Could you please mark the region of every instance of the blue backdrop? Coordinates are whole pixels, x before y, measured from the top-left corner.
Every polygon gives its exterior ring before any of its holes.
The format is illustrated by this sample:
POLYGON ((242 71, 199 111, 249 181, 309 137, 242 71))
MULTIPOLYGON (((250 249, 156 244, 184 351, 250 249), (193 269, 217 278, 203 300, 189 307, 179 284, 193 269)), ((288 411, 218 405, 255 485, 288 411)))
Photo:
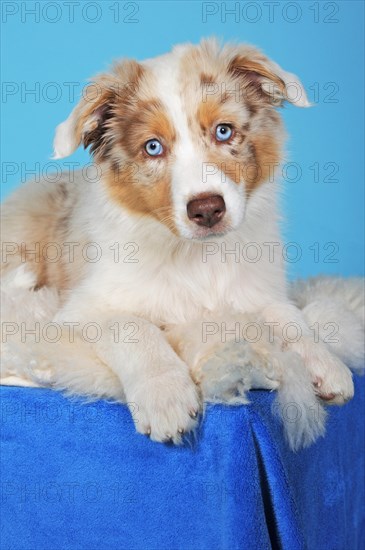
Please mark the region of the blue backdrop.
POLYGON ((363 3, 359 1, 333 2, 255 2, 175 2, 123 2, 106 0, 99 2, 24 2, 2 1, 3 52, 2 93, 2 187, 3 197, 34 172, 49 174, 57 170, 80 166, 89 161, 88 154, 79 150, 69 159, 50 161, 54 127, 66 117, 77 100, 88 77, 106 68, 114 58, 128 56, 142 59, 163 53, 176 43, 187 41, 198 42, 202 36, 216 35, 225 40, 231 39, 250 42, 259 46, 286 69, 299 75, 304 83, 314 108, 301 110, 288 105, 283 112, 290 137, 288 143, 288 161, 284 168, 286 225, 284 235, 285 241, 298 243, 288 248, 290 276, 324 273, 364 274, 364 262, 362 236, 364 231, 363 90, 363 3))

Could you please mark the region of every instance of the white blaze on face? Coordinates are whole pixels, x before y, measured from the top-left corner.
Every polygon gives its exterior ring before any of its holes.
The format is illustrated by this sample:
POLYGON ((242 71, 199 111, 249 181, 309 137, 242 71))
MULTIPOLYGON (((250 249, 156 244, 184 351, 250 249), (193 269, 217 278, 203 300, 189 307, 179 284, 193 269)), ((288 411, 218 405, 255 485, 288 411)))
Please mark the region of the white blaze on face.
MULTIPOLYGON (((199 147, 199 136, 192 136, 192 131, 188 124, 187 112, 182 100, 180 87, 181 81, 179 70, 179 55, 185 50, 181 50, 145 62, 153 71, 156 81, 156 88, 159 99, 163 104, 176 131, 176 142, 174 146, 171 182, 171 193, 176 227, 182 237, 189 238, 200 237, 204 231, 201 227, 199 228, 187 217, 187 205, 190 200, 203 193, 222 196, 225 202, 226 208, 224 219, 225 232, 235 228, 243 221, 246 202, 244 184, 237 184, 221 170, 219 164, 208 162, 204 157, 203 147, 199 147)), ((206 229, 207 235, 214 233, 214 228, 210 230, 206 229)))
POLYGON ((243 185, 238 186, 220 169, 218 164, 205 161, 203 155, 195 151, 191 143, 177 143, 177 151, 172 173, 172 189, 176 220, 176 225, 181 235, 187 238, 193 238, 198 229, 196 225, 187 218, 187 205, 190 200, 198 195, 203 194, 219 195, 223 197, 226 207, 226 213, 223 221, 227 231, 238 226, 243 218, 245 202, 245 196, 243 185))

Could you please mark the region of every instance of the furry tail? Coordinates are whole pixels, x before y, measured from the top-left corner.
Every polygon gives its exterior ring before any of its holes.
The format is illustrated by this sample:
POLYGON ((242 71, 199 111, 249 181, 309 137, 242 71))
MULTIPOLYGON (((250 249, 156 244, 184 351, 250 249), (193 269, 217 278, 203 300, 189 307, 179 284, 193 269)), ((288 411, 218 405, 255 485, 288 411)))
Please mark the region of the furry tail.
POLYGON ((304 280, 300 280, 293 283, 290 290, 291 298, 296 305, 302 310, 306 321, 316 336, 328 345, 333 353, 352 369, 360 373, 364 372, 365 348, 365 305, 364 278, 342 278, 322 276, 304 280))

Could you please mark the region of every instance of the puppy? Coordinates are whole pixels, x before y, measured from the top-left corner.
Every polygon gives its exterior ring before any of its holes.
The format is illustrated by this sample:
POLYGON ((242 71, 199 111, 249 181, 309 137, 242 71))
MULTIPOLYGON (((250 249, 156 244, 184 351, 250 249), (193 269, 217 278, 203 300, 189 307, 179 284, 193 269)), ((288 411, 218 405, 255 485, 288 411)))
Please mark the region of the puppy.
POLYGON ((280 187, 276 171, 283 158, 284 131, 278 109, 286 100, 299 108, 310 106, 301 82, 255 48, 245 45, 220 45, 213 40, 177 46, 168 54, 145 61, 121 60, 107 73, 96 76, 67 120, 57 127, 54 146, 56 160, 72 154, 80 146, 89 147, 94 159, 95 178, 84 173, 64 174, 58 183, 30 182, 16 191, 3 205, 3 318, 5 324, 3 382, 46 385, 95 398, 108 398, 129 403, 138 431, 157 441, 171 440, 177 443, 196 426, 203 401, 247 403, 246 391, 252 387, 279 389, 276 409, 284 421, 286 434, 292 449, 307 445, 323 433, 325 414, 321 402, 343 404, 354 396, 352 374, 343 361, 362 365, 363 317, 362 280, 323 280, 304 283, 296 290, 287 286, 281 251, 277 197, 280 187), (309 326, 309 322, 339 321, 342 341, 327 345, 309 326), (288 407, 295 405, 294 418, 288 418, 288 407))

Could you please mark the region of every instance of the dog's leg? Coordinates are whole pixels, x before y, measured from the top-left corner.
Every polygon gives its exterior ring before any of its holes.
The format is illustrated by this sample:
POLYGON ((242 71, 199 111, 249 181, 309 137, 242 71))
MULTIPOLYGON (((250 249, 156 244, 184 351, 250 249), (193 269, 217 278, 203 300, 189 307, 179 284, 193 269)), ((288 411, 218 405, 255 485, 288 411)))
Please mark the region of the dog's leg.
POLYGON ((137 317, 126 317, 118 318, 113 324, 113 334, 108 334, 98 342, 98 352, 102 358, 114 371, 122 382, 127 401, 133 413, 137 431, 150 436, 152 440, 163 441, 171 440, 179 444, 182 434, 192 430, 195 426, 200 406, 197 388, 191 378, 186 364, 181 360, 168 343, 159 328, 149 322, 137 317))
POLYGON ((267 323, 271 324, 273 331, 282 339, 283 349, 294 351, 301 356, 309 373, 317 395, 322 399, 331 404, 342 404, 353 397, 354 389, 351 372, 341 360, 331 352, 321 340, 316 338, 306 323, 301 311, 291 304, 279 303, 266 308, 262 313, 267 323))
POLYGON ((271 329, 259 315, 238 314, 232 315, 227 314, 222 318, 215 316, 215 320, 203 320, 184 326, 170 327, 165 331, 169 340, 184 360, 189 364, 194 378, 199 382, 204 400, 217 403, 242 404, 249 402, 247 392, 252 388, 272 390, 277 390, 277 397, 273 406, 284 426, 285 434, 291 448, 296 449, 309 445, 324 433, 325 411, 317 398, 308 372, 301 356, 288 348, 284 352, 281 339, 276 335, 272 337, 271 329))
MULTIPOLYGON (((161 330, 156 326, 141 318, 126 314, 110 314, 98 315, 99 337, 94 345, 97 356, 116 374, 122 384, 126 400, 132 414, 138 432, 148 435, 155 441, 172 441, 179 443, 184 433, 192 430, 196 426, 200 405, 198 389, 190 376, 188 367, 170 346, 161 330)), ((57 315, 57 322, 70 321, 65 310, 57 315)), ((80 314, 77 321, 82 326, 80 314)), ((72 323, 77 319, 72 318, 72 323)))
MULTIPOLYGON (((280 381, 277 372, 284 381, 286 373, 277 371, 271 372, 270 354, 274 354, 274 342, 283 351, 294 352, 300 356, 304 366, 308 372, 316 394, 327 403, 342 404, 353 397, 354 390, 351 372, 341 360, 327 348, 325 344, 316 337, 306 323, 301 311, 289 303, 277 303, 256 314, 241 314, 227 315, 219 319, 197 322, 188 329, 176 327, 166 331, 169 340, 180 355, 191 367, 195 378, 202 384, 203 378, 202 364, 217 364, 217 359, 211 360, 218 355, 226 360, 222 364, 222 373, 227 374, 229 365, 238 366, 246 373, 250 364, 256 369, 260 369, 267 380, 257 378, 264 387, 270 387, 271 381, 280 381), (247 337, 242 336, 242 330, 255 323, 259 323, 263 330, 257 341, 247 347, 247 337), (222 352, 226 339, 232 341, 226 345, 224 353, 222 352)), ((258 384, 249 375, 246 379, 245 390, 258 384)), ((241 376, 234 368, 231 372, 234 377, 241 376)))

